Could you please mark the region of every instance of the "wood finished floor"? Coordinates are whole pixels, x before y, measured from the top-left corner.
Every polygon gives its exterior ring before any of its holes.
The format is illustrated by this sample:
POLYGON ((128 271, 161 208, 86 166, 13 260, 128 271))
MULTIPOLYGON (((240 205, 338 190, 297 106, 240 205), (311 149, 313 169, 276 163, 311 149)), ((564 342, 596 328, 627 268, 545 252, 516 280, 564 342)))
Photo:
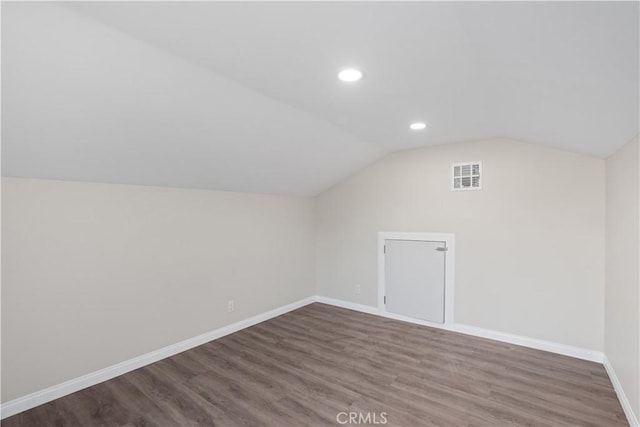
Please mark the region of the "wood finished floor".
POLYGON ((6 419, 1 426, 239 426, 312 426, 339 425, 335 417, 341 412, 375 413, 379 422, 384 411, 389 425, 408 426, 502 426, 510 425, 547 426, 627 426, 623 411, 602 365, 536 350, 392 320, 316 303, 6 419))

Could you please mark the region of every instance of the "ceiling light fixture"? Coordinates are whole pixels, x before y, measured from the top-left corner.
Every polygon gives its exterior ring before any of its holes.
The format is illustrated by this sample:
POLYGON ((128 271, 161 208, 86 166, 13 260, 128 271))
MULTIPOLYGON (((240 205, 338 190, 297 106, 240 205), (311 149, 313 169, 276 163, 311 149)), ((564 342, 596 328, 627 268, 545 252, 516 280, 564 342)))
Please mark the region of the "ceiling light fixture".
POLYGON ((422 130, 426 128, 426 124, 422 122, 415 122, 410 125, 410 128, 413 130, 422 130))
POLYGON ((347 68, 349 69, 345 69, 341 70, 338 74, 338 78, 342 81, 347 82, 354 82, 359 80, 362 78, 363 74, 360 70, 353 68, 347 68))

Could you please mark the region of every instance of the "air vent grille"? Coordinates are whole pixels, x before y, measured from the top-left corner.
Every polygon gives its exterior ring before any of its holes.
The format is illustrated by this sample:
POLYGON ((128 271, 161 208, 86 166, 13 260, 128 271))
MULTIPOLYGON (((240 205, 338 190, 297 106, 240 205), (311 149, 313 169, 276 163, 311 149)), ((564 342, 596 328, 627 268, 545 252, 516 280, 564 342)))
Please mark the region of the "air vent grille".
POLYGON ((452 191, 471 190, 476 190, 481 189, 481 178, 482 170, 480 162, 472 162, 468 163, 457 163, 452 165, 452 191))

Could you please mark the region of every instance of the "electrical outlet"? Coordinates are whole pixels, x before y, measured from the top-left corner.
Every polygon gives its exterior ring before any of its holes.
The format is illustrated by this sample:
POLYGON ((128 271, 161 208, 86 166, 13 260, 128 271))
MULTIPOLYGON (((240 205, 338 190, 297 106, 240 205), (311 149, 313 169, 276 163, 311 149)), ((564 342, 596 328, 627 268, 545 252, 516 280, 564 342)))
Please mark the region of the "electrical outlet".
POLYGON ((234 300, 229 300, 228 303, 228 312, 233 312, 234 310, 234 300))
POLYGON ((355 294, 361 294, 361 287, 358 283, 356 286, 355 284, 355 294))

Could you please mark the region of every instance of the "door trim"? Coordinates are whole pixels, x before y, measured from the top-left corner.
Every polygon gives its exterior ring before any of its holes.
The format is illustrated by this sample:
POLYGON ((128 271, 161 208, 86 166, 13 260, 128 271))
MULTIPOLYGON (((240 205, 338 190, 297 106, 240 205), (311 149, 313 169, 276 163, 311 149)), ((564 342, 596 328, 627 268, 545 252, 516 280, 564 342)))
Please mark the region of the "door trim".
POLYGON ((387 317, 410 321, 433 327, 445 327, 449 328, 454 322, 454 285, 455 277, 454 273, 455 269, 455 235, 451 233, 411 232, 378 232, 378 309, 379 313, 387 317), (411 318, 386 311, 384 299, 386 293, 385 274, 385 257, 384 248, 386 240, 436 241, 443 241, 448 249, 446 253, 445 264, 445 307, 444 324, 430 322, 411 318))

